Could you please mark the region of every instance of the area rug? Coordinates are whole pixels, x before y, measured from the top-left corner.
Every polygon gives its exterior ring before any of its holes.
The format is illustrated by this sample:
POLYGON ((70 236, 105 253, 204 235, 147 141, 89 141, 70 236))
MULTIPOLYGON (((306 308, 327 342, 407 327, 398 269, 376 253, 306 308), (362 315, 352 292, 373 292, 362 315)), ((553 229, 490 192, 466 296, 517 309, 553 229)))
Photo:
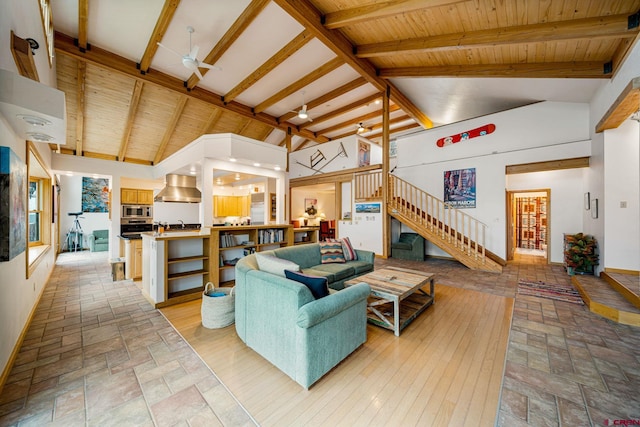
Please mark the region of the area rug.
POLYGON ((571 285, 549 284, 542 282, 536 282, 521 280, 518 281, 518 294, 538 297, 584 305, 584 303, 578 291, 574 289, 571 285))

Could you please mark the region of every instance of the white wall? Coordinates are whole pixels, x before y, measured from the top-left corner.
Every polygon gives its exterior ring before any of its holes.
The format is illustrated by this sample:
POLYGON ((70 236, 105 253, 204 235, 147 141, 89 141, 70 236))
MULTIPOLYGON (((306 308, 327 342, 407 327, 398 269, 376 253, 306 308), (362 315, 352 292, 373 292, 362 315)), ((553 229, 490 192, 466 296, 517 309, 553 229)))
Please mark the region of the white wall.
POLYGON ((605 240, 604 252, 601 247, 600 253, 606 260, 606 267, 630 270, 640 270, 640 125, 637 121, 625 120, 619 128, 606 131, 604 146, 604 188, 605 200, 600 200, 600 208, 605 215, 603 219, 605 240), (626 203, 626 207, 621 206, 622 202, 626 203))
POLYGON ((382 147, 364 138, 357 135, 347 137, 321 144, 317 144, 306 148, 295 151, 289 154, 289 178, 295 178, 309 176, 321 173, 333 172, 348 169, 358 168, 358 143, 361 142, 367 143, 370 147, 370 165, 381 164, 382 160, 382 147), (316 155, 319 150, 325 158, 312 165, 311 157, 316 155), (346 155, 340 155, 343 146, 346 155))
MULTIPOLYGON (((608 148, 620 148, 620 156, 626 156, 624 150, 625 144, 620 144, 614 130, 608 130, 601 133, 595 133, 596 126, 633 78, 640 76, 640 43, 636 43, 634 48, 629 54, 625 62, 612 79, 604 83, 594 96, 590 103, 590 121, 588 129, 591 133, 592 145, 592 154, 590 169, 587 178, 587 187, 592 194, 592 198, 598 198, 603 207, 601 214, 598 219, 592 219, 585 212, 585 232, 593 235, 599 240, 600 260, 599 271, 608 266, 621 265, 617 258, 610 259, 618 250, 609 251, 609 246, 621 245, 623 251, 627 249, 629 253, 633 253, 633 247, 629 247, 629 241, 633 239, 639 240, 640 236, 631 234, 626 235, 622 240, 614 236, 605 235, 607 216, 611 213, 620 220, 627 220, 626 216, 631 216, 632 211, 627 211, 627 215, 618 215, 615 212, 620 200, 610 201, 608 195, 605 195, 605 182, 613 182, 618 174, 615 169, 615 165, 605 159, 605 155, 614 155, 608 148), (611 179, 608 174, 614 174, 611 179), (613 133, 613 138, 608 136, 613 133), (607 149, 605 154, 605 145, 607 149)), ((640 221, 637 213, 635 218, 630 218, 630 222, 625 224, 618 222, 616 227, 632 227, 640 221)), ((631 261, 632 270, 640 271, 640 256, 631 261)), ((632 152, 627 155, 632 158, 632 152)), ((638 144, 637 137, 634 144, 638 144)), ((626 266, 629 260, 625 260, 626 266)), ((637 160, 637 151, 635 156, 637 160)))
MULTIPOLYGON (((506 215, 505 192, 507 185, 505 171, 507 165, 589 156, 591 144, 588 140, 588 106, 585 104, 542 102, 531 105, 446 126, 439 127, 398 139, 398 166, 394 174, 421 188, 439 199, 443 198, 443 175, 445 171, 466 168, 476 168, 476 208, 464 210, 487 226, 486 247, 501 257, 506 259, 506 215), (440 138, 478 127, 489 123, 497 125, 494 133, 441 148, 436 146, 436 141, 440 138), (540 123, 553 123, 553 126, 541 126, 540 123)), ((579 197, 574 205, 568 198, 562 204, 552 205, 551 216, 582 215, 582 186, 576 190, 579 197)), ((555 247, 558 238, 562 239, 562 230, 553 230, 551 238, 555 247)), ((443 255, 439 250, 431 255, 443 255)))
MULTIPOLYGON (((0 262, 0 320, 0 370, 4 370, 32 311, 35 307, 55 263, 55 250, 48 251, 29 279, 26 279, 26 251, 7 262, 0 262)), ((10 31, 12 30, 21 38, 34 37, 42 47, 34 58, 40 81, 45 84, 55 87, 55 68, 50 68, 44 49, 45 44, 38 2, 26 2, 19 0, 8 0, 0 2, 0 63, 2 68, 13 72, 17 71, 10 49, 10 31)), ((18 138, 4 117, 0 116, 0 145, 10 147, 24 163, 27 158, 26 142, 18 138)), ((51 151, 47 144, 36 144, 36 148, 49 174, 51 174, 51 151)), ((51 224, 52 237, 55 236, 56 224, 51 224)))

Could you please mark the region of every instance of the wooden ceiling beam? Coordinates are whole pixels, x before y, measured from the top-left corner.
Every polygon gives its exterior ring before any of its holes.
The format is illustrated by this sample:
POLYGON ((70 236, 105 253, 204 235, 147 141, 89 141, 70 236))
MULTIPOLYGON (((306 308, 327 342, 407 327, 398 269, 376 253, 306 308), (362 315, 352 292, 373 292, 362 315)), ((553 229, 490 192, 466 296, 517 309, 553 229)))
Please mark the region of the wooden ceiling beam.
POLYGON ((596 78, 607 79, 611 78, 611 73, 605 73, 605 63, 593 61, 595 62, 569 62, 539 63, 491 64, 457 65, 421 67, 409 67, 387 68, 380 69, 379 73, 382 78, 437 77, 498 77, 521 78, 596 78))
POLYGON ((79 50, 86 50, 88 47, 88 0, 78 0, 78 38, 77 42, 79 50))
POLYGON ((272 127, 281 129, 285 131, 290 125, 294 134, 320 142, 324 142, 323 138, 316 135, 312 132, 298 129, 295 125, 287 122, 283 123, 278 122, 276 118, 265 113, 255 114, 250 107, 236 102, 224 103, 219 95, 201 88, 196 88, 189 90, 184 87, 183 81, 158 71, 151 69, 145 74, 139 73, 134 62, 105 50, 94 46, 85 52, 81 52, 75 48, 73 39, 65 34, 55 32, 55 48, 57 53, 66 55, 77 60, 88 62, 100 67, 132 77, 137 80, 157 85, 170 90, 176 93, 200 100, 213 106, 260 122, 272 127))
POLYGON ((364 22, 374 19, 378 19, 400 14, 407 13, 430 8, 444 6, 463 2, 468 0, 432 0, 428 1, 422 0, 389 0, 364 5, 325 14, 323 21, 326 28, 333 29, 364 22))
MULTIPOLYGON (((349 126, 355 126, 360 123, 369 120, 382 116, 382 110, 369 113, 347 120, 332 126, 328 128, 323 129, 316 132, 317 134, 324 135, 349 126)), ((392 105, 390 108, 390 112, 397 111, 401 109, 396 105, 392 105)))
MULTIPOLYGON (((202 61, 213 66, 231 46, 253 21, 271 0, 252 0, 248 7, 242 13, 213 48, 202 61)), ((194 72, 187 82, 187 88, 192 89, 196 86, 199 81, 198 77, 194 72)), ((201 73, 203 76, 210 70, 202 68, 201 73)))
POLYGON ((616 128, 632 114, 640 109, 640 76, 631 80, 601 119, 596 126, 596 132, 599 133, 605 130, 616 128))
POLYGON ((349 104, 332 111, 322 116, 313 119, 313 122, 308 122, 300 126, 302 128, 311 126, 316 125, 321 122, 326 121, 353 110, 361 107, 382 97, 382 93, 376 93, 374 94, 359 100, 353 102, 349 104))
POLYGON ((164 4, 159 16, 144 53, 138 65, 138 67, 143 74, 147 72, 156 53, 158 48, 158 43, 161 42, 172 20, 176 10, 180 3, 180 0, 165 0, 164 4))
POLYGON ((254 113, 261 113, 271 106, 298 91, 302 89, 306 86, 333 71, 343 65, 345 64, 340 57, 335 57, 318 68, 295 82, 286 87, 259 104, 254 107, 254 113))
POLYGON ((183 96, 179 97, 179 98, 175 108, 165 130, 162 141, 159 146, 153 161, 154 166, 162 160, 168 144, 172 136, 175 131, 175 128, 180 117, 181 117, 189 97, 183 96))
POLYGON ((428 117, 390 82, 378 77, 376 68, 368 60, 356 57, 353 52, 355 48, 345 35, 336 30, 332 30, 323 26, 321 12, 308 0, 273 0, 277 5, 311 32, 318 39, 341 58, 380 92, 386 91, 387 87, 391 87, 390 99, 425 128, 430 128, 434 125, 428 117))
MULTIPOLYGON (((396 128, 390 129, 389 132, 390 136, 394 134, 402 132, 420 127, 420 124, 416 123, 412 123, 407 125, 396 128)), ((363 137, 368 139, 379 138, 383 136, 383 134, 382 130, 380 131, 363 137)))
POLYGON ((129 142, 130 135, 137 111, 144 83, 144 82, 136 79, 130 102, 129 109, 118 155, 118 161, 124 161, 129 142))
POLYGON ((239 95, 265 76, 288 58, 314 38, 309 32, 305 30, 288 43, 288 44, 255 70, 241 82, 224 95, 224 101, 229 102, 234 100, 239 95))
MULTIPOLYGON (((307 107, 309 111, 314 108, 341 96, 367 83, 367 82, 362 76, 335 89, 330 91, 323 95, 313 100, 307 101, 307 107)), ((278 118, 278 122, 284 122, 297 116, 297 112, 290 112, 283 115, 278 118)))
POLYGON ((76 104, 77 102, 76 121, 76 139, 75 147, 76 155, 81 156, 83 155, 84 129, 85 101, 86 70, 86 63, 82 61, 77 61, 76 104))
POLYGON ((638 28, 628 29, 628 15, 614 15, 598 17, 509 27, 441 35, 368 44, 357 46, 356 57, 361 58, 367 58, 403 54, 455 51, 471 48, 492 48, 497 46, 575 40, 585 40, 619 38, 632 38, 640 32, 638 28))

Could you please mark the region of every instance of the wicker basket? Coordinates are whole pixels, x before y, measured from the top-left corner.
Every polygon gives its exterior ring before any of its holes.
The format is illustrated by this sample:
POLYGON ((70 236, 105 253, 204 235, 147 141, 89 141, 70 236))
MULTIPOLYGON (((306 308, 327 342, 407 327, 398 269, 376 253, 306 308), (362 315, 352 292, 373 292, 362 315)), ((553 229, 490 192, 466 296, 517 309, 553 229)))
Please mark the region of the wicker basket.
POLYGON ((202 323, 205 328, 222 328, 233 324, 235 320, 235 297, 233 294, 234 288, 215 288, 211 282, 208 282, 203 293, 201 311, 202 323), (222 293, 227 294, 224 296, 209 296, 215 293, 222 293))

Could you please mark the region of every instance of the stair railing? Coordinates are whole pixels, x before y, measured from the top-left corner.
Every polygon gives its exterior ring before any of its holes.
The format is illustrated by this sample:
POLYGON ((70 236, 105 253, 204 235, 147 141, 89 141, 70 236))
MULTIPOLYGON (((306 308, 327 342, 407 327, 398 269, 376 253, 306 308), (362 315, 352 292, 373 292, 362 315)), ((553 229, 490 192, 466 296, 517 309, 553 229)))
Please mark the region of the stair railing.
POLYGON ((480 259, 483 264, 485 261, 485 251, 486 225, 458 209, 453 208, 450 204, 439 199, 404 180, 393 175, 389 175, 389 185, 388 202, 390 207, 420 226, 430 231, 462 251, 466 251, 468 256, 480 259))

